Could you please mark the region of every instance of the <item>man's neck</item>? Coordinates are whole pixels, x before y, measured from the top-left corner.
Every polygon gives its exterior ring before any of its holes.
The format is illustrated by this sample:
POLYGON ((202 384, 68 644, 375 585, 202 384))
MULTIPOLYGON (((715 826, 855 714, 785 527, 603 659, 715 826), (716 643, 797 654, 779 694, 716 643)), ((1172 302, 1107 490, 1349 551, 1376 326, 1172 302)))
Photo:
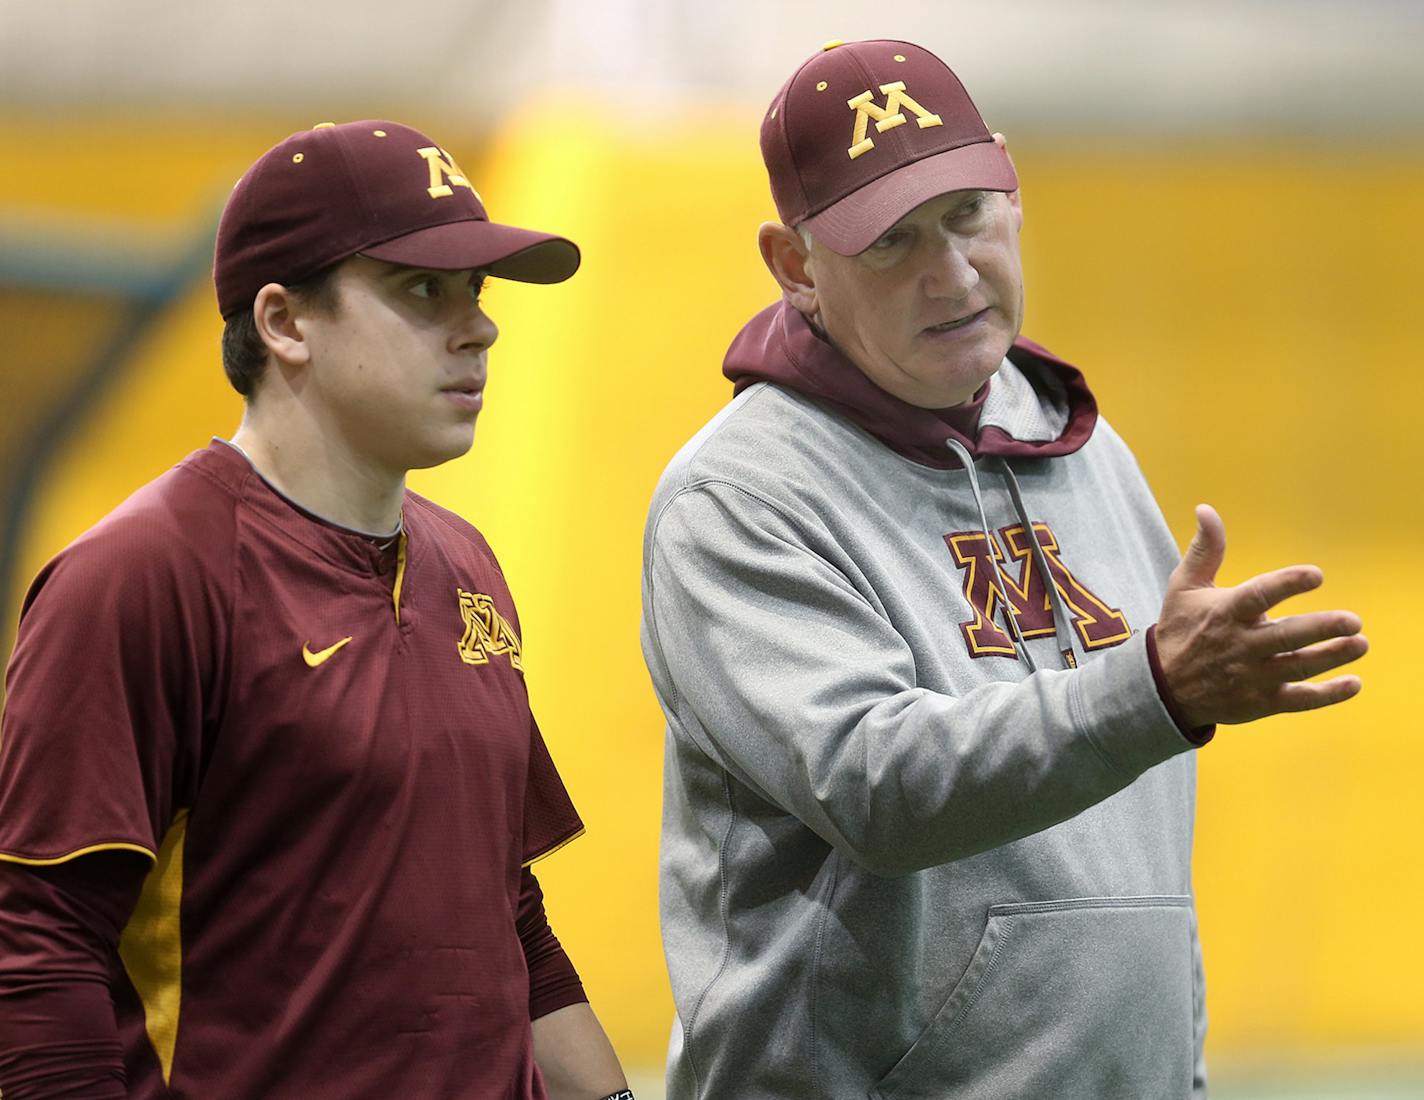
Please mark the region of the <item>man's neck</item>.
POLYGON ((275 432, 249 409, 231 441, 248 459, 265 480, 289 500, 335 524, 378 536, 398 530, 405 488, 404 473, 395 474, 380 469, 320 432, 275 432))

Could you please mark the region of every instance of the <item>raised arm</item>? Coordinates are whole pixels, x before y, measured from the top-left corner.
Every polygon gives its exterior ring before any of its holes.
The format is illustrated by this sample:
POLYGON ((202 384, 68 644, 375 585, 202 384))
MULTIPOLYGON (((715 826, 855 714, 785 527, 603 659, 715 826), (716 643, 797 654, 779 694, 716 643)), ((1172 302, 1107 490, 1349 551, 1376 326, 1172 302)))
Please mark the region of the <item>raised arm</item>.
POLYGON ((857 565, 833 544, 802 529, 773 505, 735 486, 721 483, 684 491, 660 513, 650 544, 646 570, 647 652, 664 701, 688 739, 746 786, 799 820, 850 859, 879 874, 901 874, 983 852, 1057 824, 1125 787, 1147 769, 1191 748, 1157 696, 1143 635, 1099 654, 1077 671, 1053 670, 981 685, 953 695, 923 687, 915 655, 866 587, 857 583, 857 565))
MULTIPOLYGON (((646 572, 650 663, 673 691, 668 699, 689 737, 738 779, 797 818, 852 859, 881 874, 903 873, 973 855, 1057 824, 1125 787, 1149 768, 1193 747, 1168 712, 1154 683, 1144 634, 1101 653, 1077 670, 1048 670, 950 695, 921 688, 913 654, 893 626, 853 581, 853 563, 837 563, 777 508, 732 485, 721 484, 685 491, 663 510, 651 541, 646 572)), ((1189 635, 1202 618, 1222 619, 1222 600, 1242 614, 1245 599, 1203 589, 1203 548, 1195 547, 1173 579, 1173 599, 1158 628, 1158 652, 1193 726, 1258 717, 1275 704, 1241 702, 1241 684, 1220 682, 1212 664, 1241 646, 1225 646, 1219 634, 1189 635)), ((1350 688, 1281 683, 1320 668, 1318 653, 1281 657, 1265 664, 1277 680, 1273 699, 1286 703, 1350 688)), ((1323 628, 1308 615, 1306 631, 1262 629, 1294 646, 1323 628)), ((1329 630, 1357 628, 1357 620, 1333 619, 1329 630)), ((1364 643, 1360 638, 1333 656, 1345 659, 1364 643)))

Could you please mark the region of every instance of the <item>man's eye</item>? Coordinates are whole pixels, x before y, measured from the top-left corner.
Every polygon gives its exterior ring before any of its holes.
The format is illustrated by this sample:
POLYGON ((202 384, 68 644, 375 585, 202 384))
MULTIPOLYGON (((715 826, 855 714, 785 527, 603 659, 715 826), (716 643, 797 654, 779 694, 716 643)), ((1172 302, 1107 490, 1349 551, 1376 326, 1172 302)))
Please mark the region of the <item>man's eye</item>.
POLYGON ((469 289, 470 296, 474 299, 478 301, 486 287, 487 280, 483 278, 470 282, 469 289))
POLYGON ((907 233, 903 230, 895 229, 884 234, 873 243, 870 247, 877 250, 887 250, 895 247, 902 243, 907 237, 907 233))
POLYGON ((433 278, 423 278, 412 284, 410 289, 412 294, 419 298, 430 300, 437 298, 440 292, 438 281, 433 278))

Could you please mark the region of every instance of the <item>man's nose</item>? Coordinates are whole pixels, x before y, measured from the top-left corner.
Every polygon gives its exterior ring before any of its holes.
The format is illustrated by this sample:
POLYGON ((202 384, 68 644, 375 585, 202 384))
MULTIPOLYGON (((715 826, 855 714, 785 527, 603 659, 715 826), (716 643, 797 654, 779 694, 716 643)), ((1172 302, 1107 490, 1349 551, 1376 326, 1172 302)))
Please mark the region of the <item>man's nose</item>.
POLYGON ((952 236, 936 238, 931 245, 932 253, 928 265, 926 289, 932 297, 958 300, 967 297, 979 282, 979 273, 970 260, 966 243, 952 236))
POLYGON ((488 349, 498 337, 498 328, 479 303, 472 301, 462 312, 452 336, 452 345, 454 350, 463 351, 482 351, 488 349))

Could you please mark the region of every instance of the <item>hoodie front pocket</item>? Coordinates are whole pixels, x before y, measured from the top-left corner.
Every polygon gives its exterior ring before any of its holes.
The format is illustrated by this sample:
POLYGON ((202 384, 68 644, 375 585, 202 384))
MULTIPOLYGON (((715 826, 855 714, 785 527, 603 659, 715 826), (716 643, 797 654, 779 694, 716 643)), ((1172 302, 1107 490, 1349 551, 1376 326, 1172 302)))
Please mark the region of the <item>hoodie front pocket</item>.
POLYGON ((985 930, 967 968, 921 1036, 869 1094, 875 1100, 1007 1100, 1053 1096, 1057 1100, 1181 1100, 1190 1094, 1194 1054, 1191 899, 1180 896, 1076 899, 991 906, 985 930))

